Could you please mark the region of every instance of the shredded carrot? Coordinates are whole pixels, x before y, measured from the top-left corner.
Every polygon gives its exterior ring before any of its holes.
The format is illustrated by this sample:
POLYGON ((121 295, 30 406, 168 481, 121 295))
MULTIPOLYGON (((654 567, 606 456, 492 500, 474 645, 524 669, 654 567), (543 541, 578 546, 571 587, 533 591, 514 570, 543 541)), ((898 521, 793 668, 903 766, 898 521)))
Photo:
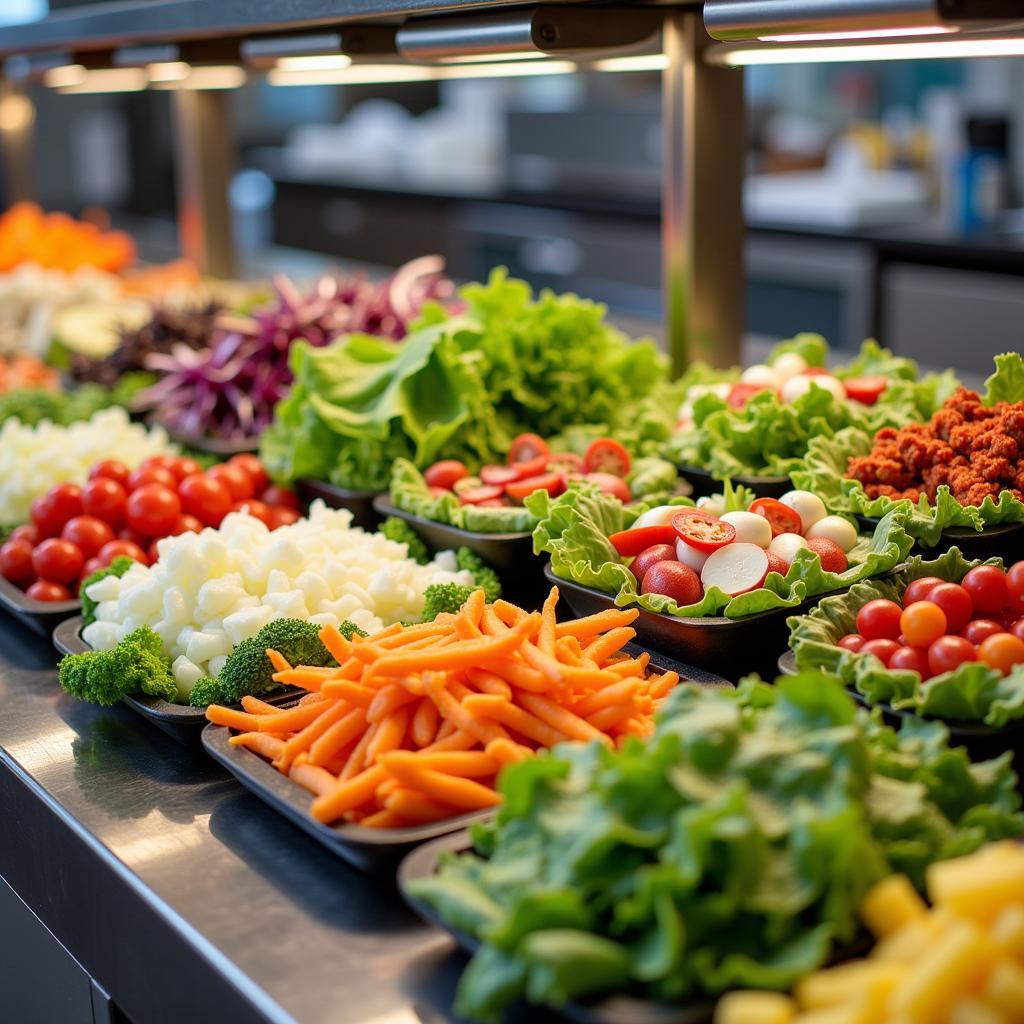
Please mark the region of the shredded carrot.
POLYGON ((210 706, 208 719, 235 732, 229 741, 264 758, 312 795, 310 815, 327 824, 350 822, 373 828, 393 828, 441 820, 501 803, 496 781, 506 767, 533 757, 536 749, 568 741, 596 741, 611 746, 653 731, 653 712, 679 681, 674 672, 648 674, 648 655, 632 657, 621 649, 636 635, 631 625, 638 611, 612 609, 560 624, 556 617, 558 590, 553 587, 540 612, 528 612, 504 600, 488 604, 482 590, 475 591, 457 614, 443 614, 430 623, 411 626, 392 625, 372 636, 347 639, 330 626, 320 630, 321 638, 338 662, 337 668, 291 666, 277 651, 267 651, 276 680, 308 691, 299 701, 284 709, 249 696, 241 709, 210 706))

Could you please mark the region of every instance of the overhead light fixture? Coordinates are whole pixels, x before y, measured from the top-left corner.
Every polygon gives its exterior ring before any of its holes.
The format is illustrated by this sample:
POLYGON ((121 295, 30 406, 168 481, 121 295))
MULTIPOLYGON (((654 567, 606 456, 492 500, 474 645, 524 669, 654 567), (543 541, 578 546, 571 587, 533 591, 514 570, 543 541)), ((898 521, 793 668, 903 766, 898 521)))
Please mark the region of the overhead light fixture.
POLYGON ((148 81, 145 71, 139 68, 113 68, 83 69, 81 77, 64 85, 54 85, 58 92, 65 94, 81 94, 127 92, 141 91, 146 88, 148 81))
POLYGON ((341 30, 259 37, 243 40, 240 45, 240 57, 246 65, 264 70, 279 68, 283 70, 334 70, 348 66, 352 58, 389 60, 396 55, 395 28, 388 26, 358 26, 346 26, 341 30))
POLYGON ((581 65, 581 70, 591 70, 608 73, 635 72, 662 72, 668 67, 668 57, 663 53, 633 55, 601 59, 587 65, 581 65))
POLYGON ((354 63, 348 68, 333 70, 299 71, 277 67, 268 73, 267 80, 271 86, 303 86, 380 84, 490 78, 534 77, 569 74, 577 70, 577 66, 573 61, 541 61, 447 65, 383 64, 366 64, 354 63))
POLYGON ((287 71, 303 71, 342 70, 352 65, 352 59, 344 54, 339 53, 335 54, 328 54, 285 56, 278 58, 276 62, 276 68, 287 71))
POLYGON ((146 65, 146 73, 150 83, 163 83, 180 82, 188 77, 192 69, 188 63, 183 61, 162 61, 146 65))
POLYGON ((493 62, 496 58, 503 62, 511 62, 525 60, 543 60, 547 55, 537 51, 509 51, 493 56, 481 54, 460 55, 442 58, 440 64, 471 64, 493 62))
POLYGON ((245 84, 247 77, 245 70, 235 65, 207 65, 191 66, 187 65, 185 75, 167 77, 162 69, 158 69, 156 78, 150 71, 148 80, 152 88, 160 90, 212 90, 235 89, 245 84))
POLYGON ((86 68, 80 64, 68 64, 50 68, 43 73, 42 81, 47 87, 57 89, 79 85, 85 81, 87 74, 86 68))

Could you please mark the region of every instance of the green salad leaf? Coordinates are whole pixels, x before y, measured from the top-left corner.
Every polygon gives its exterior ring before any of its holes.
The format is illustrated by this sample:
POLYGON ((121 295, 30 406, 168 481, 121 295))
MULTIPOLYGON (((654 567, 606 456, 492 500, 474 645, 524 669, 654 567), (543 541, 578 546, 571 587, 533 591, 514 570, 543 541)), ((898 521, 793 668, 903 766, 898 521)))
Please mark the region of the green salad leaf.
MULTIPOLYGON (((883 703, 927 717, 999 727, 1024 716, 1024 665, 1015 666, 1007 676, 981 662, 966 663, 924 682, 916 671, 887 669, 875 656, 852 652, 835 646, 844 635, 857 632, 857 611, 871 600, 882 598, 900 602, 909 582, 931 575, 957 584, 979 561, 967 561, 955 546, 938 558, 929 561, 920 556, 911 557, 904 568, 889 577, 855 585, 847 593, 825 598, 808 613, 789 617, 790 645, 795 653, 798 668, 827 671, 860 694, 872 705, 883 703)), ((997 558, 985 564, 1002 564, 997 558)))
POLYGON ((1022 834, 1024 821, 1008 756, 973 765, 962 749, 951 750, 941 724, 912 725, 898 733, 856 706, 833 677, 807 670, 769 687, 753 677, 731 692, 682 683, 667 701, 650 742, 631 740, 618 750, 567 743, 505 770, 498 782, 505 801, 495 820, 475 827, 473 851, 443 856, 434 875, 411 883, 413 896, 433 906, 446 922, 482 943, 460 983, 456 1006, 459 1015, 485 1022, 498 1021, 516 998, 559 1006, 570 1000, 623 992, 662 1002, 691 1001, 737 987, 788 988, 858 934, 858 905, 872 885, 890 872, 903 871, 920 887, 928 863, 972 851, 989 840, 1022 834))
POLYGON ((794 353, 802 357, 808 366, 821 368, 825 367, 829 352, 828 342, 822 335, 810 332, 802 332, 790 339, 777 343, 772 349, 767 360, 768 365, 774 364, 781 355, 794 353))
POLYGON ((1013 403, 1024 401, 1024 358, 1017 352, 1000 354, 994 357, 996 369, 986 380, 985 385, 984 402, 989 405, 1002 401, 1013 403))
MULTIPOLYGON (((763 588, 731 598, 716 587, 707 588, 701 601, 683 608, 664 595, 638 593, 637 583, 626 563, 607 539, 612 534, 628 528, 651 506, 643 502, 626 507, 615 498, 601 494, 594 486, 576 482, 562 495, 553 499, 543 491, 528 497, 525 505, 539 520, 533 534, 534 553, 548 553, 554 575, 613 595, 618 606, 637 605, 645 610, 677 616, 696 617, 723 615, 732 619, 778 608, 795 608, 808 597, 843 588, 896 567, 907 555, 913 542, 904 529, 905 514, 900 508, 883 517, 871 537, 862 538, 848 554, 849 568, 840 575, 823 570, 818 554, 806 549, 798 553, 785 577, 770 572, 763 588)), ((684 505, 693 504, 687 499, 674 499, 669 503, 684 505)))

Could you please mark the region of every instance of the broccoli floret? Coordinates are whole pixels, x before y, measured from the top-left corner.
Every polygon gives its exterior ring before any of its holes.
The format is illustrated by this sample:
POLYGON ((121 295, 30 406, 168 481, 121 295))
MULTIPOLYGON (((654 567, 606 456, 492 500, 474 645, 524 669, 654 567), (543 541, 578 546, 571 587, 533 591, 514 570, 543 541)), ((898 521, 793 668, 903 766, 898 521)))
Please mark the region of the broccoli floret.
POLYGON ((457 569, 470 571, 476 580, 476 587, 484 589, 487 602, 491 603, 500 598, 502 593, 501 583, 495 571, 482 560, 477 554, 467 547, 460 547, 456 553, 457 569))
POLYGON ((477 588, 472 586, 465 586, 454 583, 432 584, 425 589, 424 596, 424 609, 421 622, 431 622, 439 615, 443 613, 455 614, 459 611, 464 603, 477 588))
POLYGON ((0 423, 9 418, 16 418, 27 426, 33 426, 45 419, 55 423, 63 423, 66 399, 62 394, 42 389, 17 388, 11 390, 0 396, 0 423))
POLYGON ((127 636, 111 650, 64 656, 60 664, 59 673, 60 684, 70 693, 80 699, 107 706, 112 705, 126 695, 139 692, 173 702, 177 699, 178 689, 170 670, 170 661, 164 654, 160 637, 147 626, 142 626, 127 636))
POLYGON ((395 516, 386 518, 380 528, 380 532, 390 540, 408 545, 408 556, 421 564, 427 564, 430 560, 430 553, 425 543, 415 531, 405 520, 395 516))
POLYGON ((88 597, 86 591, 89 586, 105 577, 113 575, 119 577, 123 576, 135 561, 127 556, 117 556, 108 566, 93 573, 82 582, 79 592, 82 605, 83 624, 88 625, 95 621, 95 613, 98 602, 88 597))
POLYGON ((189 704, 194 707, 204 707, 212 703, 219 703, 219 694, 217 681, 207 676, 197 679, 190 690, 189 699, 189 704))
POLYGON ((354 636, 367 637, 367 633, 350 620, 344 620, 338 627, 339 632, 347 639, 351 641, 354 636))

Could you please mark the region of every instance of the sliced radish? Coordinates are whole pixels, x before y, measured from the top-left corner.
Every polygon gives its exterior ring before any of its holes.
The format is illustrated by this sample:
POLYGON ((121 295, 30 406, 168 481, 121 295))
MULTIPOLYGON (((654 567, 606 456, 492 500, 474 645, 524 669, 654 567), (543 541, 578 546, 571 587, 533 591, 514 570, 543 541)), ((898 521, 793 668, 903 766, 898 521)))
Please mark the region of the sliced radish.
POLYGON ((823 500, 811 491, 794 489, 787 492, 780 497, 781 503, 793 509, 801 519, 801 532, 806 534, 809 528, 826 516, 827 512, 823 500))
POLYGON ((805 536, 809 539, 824 538, 834 541, 844 552, 848 552, 856 545, 858 538, 856 528, 847 520, 840 516, 834 515, 827 515, 816 522, 806 531, 805 536))
POLYGON ((641 514, 631 526, 632 530, 664 525, 668 522, 672 515, 679 511, 680 506, 662 505, 653 508, 641 514))
POLYGON ((764 517, 748 511, 735 511, 722 514, 721 521, 731 524, 736 531, 736 542, 751 543, 767 549, 772 539, 771 526, 764 517))
POLYGON ((795 533, 782 533, 773 538, 769 546, 768 550, 783 560, 787 565, 791 565, 799 551, 808 547, 807 542, 803 536, 795 533))
POLYGON ((697 572, 700 572, 708 557, 708 555, 693 548, 683 540, 679 538, 675 547, 677 560, 693 569, 697 572))
POLYGON ((701 571, 701 581, 705 589, 715 586, 731 597, 760 588, 767 576, 769 562, 767 552, 762 548, 752 543, 733 543, 714 552, 708 557, 701 571))

